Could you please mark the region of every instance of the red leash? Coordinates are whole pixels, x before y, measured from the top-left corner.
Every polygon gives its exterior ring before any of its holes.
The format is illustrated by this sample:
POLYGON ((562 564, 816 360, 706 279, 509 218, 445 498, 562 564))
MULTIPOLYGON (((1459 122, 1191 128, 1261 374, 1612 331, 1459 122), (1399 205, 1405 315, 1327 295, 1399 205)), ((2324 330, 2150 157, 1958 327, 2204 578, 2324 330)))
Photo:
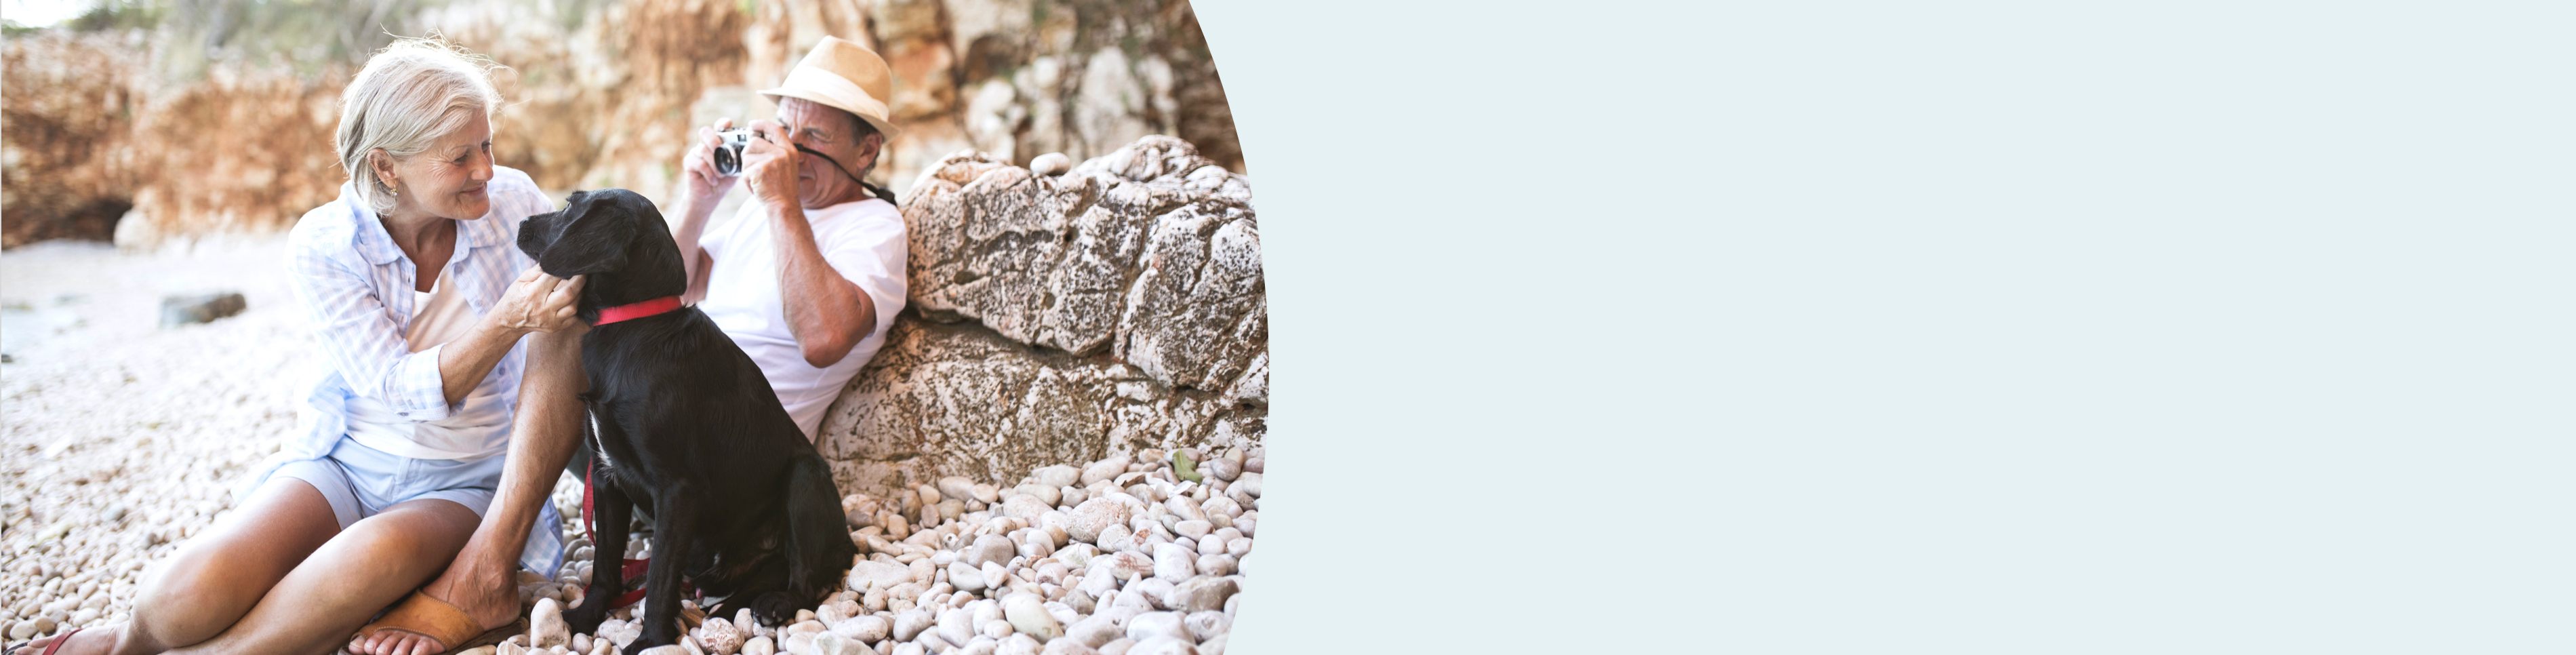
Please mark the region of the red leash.
MULTIPOLYGON (((624 607, 640 601, 647 593, 640 585, 626 584, 644 575, 649 568, 650 558, 640 559, 624 559, 621 554, 620 578, 622 587, 633 587, 615 598, 610 608, 624 607)), ((584 481, 585 485, 582 504, 582 522, 585 529, 585 537, 592 543, 595 562, 598 544, 594 513, 594 494, 592 490, 595 486, 596 458, 586 468, 584 481)))

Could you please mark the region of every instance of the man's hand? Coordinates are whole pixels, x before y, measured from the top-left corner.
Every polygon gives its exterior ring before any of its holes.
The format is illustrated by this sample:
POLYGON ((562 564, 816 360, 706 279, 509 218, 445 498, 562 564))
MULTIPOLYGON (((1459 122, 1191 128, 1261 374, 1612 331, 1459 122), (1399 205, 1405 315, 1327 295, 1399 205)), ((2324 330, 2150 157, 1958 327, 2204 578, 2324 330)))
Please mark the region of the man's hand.
POLYGON ((732 118, 720 118, 711 126, 697 129, 696 142, 684 155, 682 166, 683 189, 691 207, 712 211, 740 176, 720 174, 715 168, 712 152, 722 144, 716 133, 732 129, 732 118))
POLYGON ((801 155, 790 143, 784 129, 775 123, 764 120, 751 123, 750 127, 758 136, 750 141, 743 154, 743 176, 750 188, 754 200, 771 207, 801 207, 797 178, 802 168, 801 155))

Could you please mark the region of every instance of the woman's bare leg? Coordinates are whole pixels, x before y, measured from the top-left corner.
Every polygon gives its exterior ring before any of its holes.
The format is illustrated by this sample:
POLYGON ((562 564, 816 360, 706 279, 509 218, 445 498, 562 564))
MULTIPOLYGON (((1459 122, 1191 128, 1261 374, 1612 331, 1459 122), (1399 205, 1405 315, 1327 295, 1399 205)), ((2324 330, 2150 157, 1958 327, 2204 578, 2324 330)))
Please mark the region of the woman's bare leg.
MULTIPOLYGON (((507 456, 507 468, 483 520, 470 541, 438 578, 421 588, 422 593, 457 607, 487 629, 509 624, 520 612, 514 573, 519 569, 517 559, 531 531, 558 527, 533 525, 579 441, 586 410, 578 396, 588 386, 580 362, 580 339, 587 327, 533 335, 507 456)), ((425 655, 447 651, 447 646, 428 636, 397 629, 387 629, 353 640, 348 651, 365 655, 425 655)))
POLYGON ((425 499, 399 503, 374 516, 361 520, 314 552, 276 584, 239 621, 211 639, 171 651, 179 653, 328 653, 344 645, 356 628, 445 568, 477 527, 480 517, 463 506, 447 500, 425 499))
MULTIPOLYGON (((82 631, 59 652, 65 655, 147 655, 210 639, 238 621, 280 580, 339 531, 334 512, 319 491, 301 479, 275 477, 252 494, 251 499, 205 533, 182 544, 177 554, 148 572, 136 599, 132 620, 116 626, 82 631)), ((35 641, 32 652, 41 652, 46 640, 35 641)))

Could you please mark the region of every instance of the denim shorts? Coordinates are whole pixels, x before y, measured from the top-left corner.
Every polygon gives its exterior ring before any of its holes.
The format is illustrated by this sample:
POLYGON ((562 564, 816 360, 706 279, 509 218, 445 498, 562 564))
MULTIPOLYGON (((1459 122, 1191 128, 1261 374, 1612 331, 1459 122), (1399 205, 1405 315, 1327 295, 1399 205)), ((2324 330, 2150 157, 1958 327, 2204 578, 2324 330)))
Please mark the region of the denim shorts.
POLYGON ((343 437, 325 459, 291 462, 278 469, 270 478, 296 478, 311 484, 330 503, 340 528, 345 530, 359 520, 379 513, 395 504, 418 499, 445 499, 456 503, 482 516, 492 501, 507 457, 497 456, 471 461, 417 459, 388 454, 343 437))

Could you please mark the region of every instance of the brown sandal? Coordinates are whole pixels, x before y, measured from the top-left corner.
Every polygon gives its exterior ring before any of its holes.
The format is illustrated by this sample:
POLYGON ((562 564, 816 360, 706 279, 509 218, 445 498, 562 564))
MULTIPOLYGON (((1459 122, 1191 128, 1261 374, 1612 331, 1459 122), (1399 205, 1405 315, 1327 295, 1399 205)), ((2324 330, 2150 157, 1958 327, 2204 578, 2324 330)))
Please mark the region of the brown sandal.
POLYGON ((376 621, 359 628, 352 641, 388 629, 399 630, 432 637, 448 648, 441 655, 450 655, 481 646, 497 644, 512 636, 525 633, 528 628, 524 612, 510 624, 486 631, 473 619, 455 606, 415 590, 412 594, 386 612, 376 621))

